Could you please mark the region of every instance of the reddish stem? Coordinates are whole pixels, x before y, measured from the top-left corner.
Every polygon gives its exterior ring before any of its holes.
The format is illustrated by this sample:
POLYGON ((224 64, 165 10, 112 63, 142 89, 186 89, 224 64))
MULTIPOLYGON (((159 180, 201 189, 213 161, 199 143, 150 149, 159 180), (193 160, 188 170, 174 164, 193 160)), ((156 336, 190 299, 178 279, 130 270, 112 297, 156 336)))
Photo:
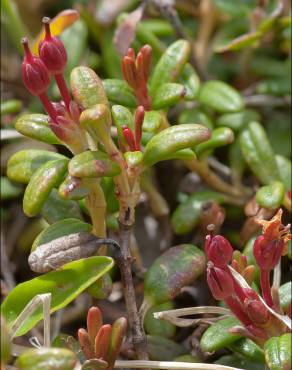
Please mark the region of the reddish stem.
POLYGON ((53 122, 57 122, 57 113, 52 103, 49 99, 46 92, 44 92, 38 96, 42 103, 46 111, 52 120, 53 122))
POLYGON ((71 97, 65 80, 63 76, 63 74, 58 74, 54 76, 56 81, 62 97, 63 99, 68 112, 70 113, 70 107, 71 97))
POLYGON ((270 270, 266 270, 262 269, 260 271, 260 281, 262 293, 263 298, 269 307, 273 307, 274 305, 271 293, 270 280, 270 270))
POLYGON ((144 113, 144 108, 143 106, 139 106, 136 111, 135 114, 135 136, 136 150, 141 150, 141 144, 142 132, 142 128, 144 117, 145 111, 144 113))
POLYGON ((246 326, 249 325, 253 324, 252 323, 246 314, 243 310, 238 300, 231 296, 228 297, 224 299, 225 302, 238 319, 246 326))

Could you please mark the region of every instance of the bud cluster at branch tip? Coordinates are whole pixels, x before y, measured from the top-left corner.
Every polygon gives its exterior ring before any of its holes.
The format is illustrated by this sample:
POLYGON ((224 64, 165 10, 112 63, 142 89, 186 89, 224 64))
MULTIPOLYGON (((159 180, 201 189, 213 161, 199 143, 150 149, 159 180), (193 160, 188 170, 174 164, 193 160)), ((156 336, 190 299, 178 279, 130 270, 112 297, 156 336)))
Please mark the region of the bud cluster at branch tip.
POLYGON ((139 105, 141 105, 147 110, 151 110, 151 100, 148 91, 147 82, 149 78, 149 74, 152 56, 152 49, 150 45, 144 45, 139 51, 136 58, 133 48, 129 48, 127 54, 123 57, 122 62, 122 73, 125 80, 132 89, 133 89, 138 101, 139 105))
MULTIPOLYGON (((141 150, 142 128, 144 117, 145 112, 143 106, 139 106, 136 110, 135 112, 134 133, 134 135, 132 131, 127 125, 122 126, 122 129, 123 135, 130 151, 134 152, 135 151, 139 151, 141 150)), ((120 148, 123 149, 125 148, 120 148)))

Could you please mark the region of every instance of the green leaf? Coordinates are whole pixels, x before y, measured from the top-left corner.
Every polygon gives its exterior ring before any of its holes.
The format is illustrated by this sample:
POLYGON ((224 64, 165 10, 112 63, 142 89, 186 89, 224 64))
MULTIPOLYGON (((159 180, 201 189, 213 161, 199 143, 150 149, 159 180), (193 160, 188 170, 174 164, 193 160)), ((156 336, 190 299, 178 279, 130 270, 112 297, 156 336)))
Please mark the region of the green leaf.
POLYGON ((195 122, 202 125, 206 127, 210 130, 212 130, 214 125, 211 119, 206 113, 201 110, 197 108, 192 108, 194 109, 185 110, 181 113, 178 119, 178 123, 180 124, 184 124, 188 123, 195 122))
POLYGON ((178 40, 169 46, 159 60, 154 69, 150 83, 150 91, 152 96, 155 93, 159 86, 165 83, 174 82, 178 78, 182 71, 185 64, 189 57, 190 51, 190 45, 188 41, 184 40, 178 40))
POLYGON ((236 352, 251 360, 253 360, 256 362, 264 362, 264 353, 262 349, 255 343, 251 340, 247 338, 243 338, 231 344, 229 347, 232 351, 236 352))
POLYGON ((109 274, 105 274, 102 278, 93 283, 86 291, 89 294, 93 297, 97 299, 104 299, 108 298, 112 291, 113 283, 111 278, 109 274))
POLYGON ((137 105, 136 97, 134 95, 132 90, 125 81, 117 79, 104 79, 103 81, 103 85, 107 96, 110 101, 114 104, 118 104, 124 106, 135 108, 137 105))
POLYGON ((258 363, 254 361, 249 360, 240 356, 236 355, 232 354, 234 355, 229 355, 221 356, 219 360, 215 361, 215 364, 230 366, 231 368, 235 367, 240 369, 251 370, 264 370, 264 367, 262 363, 258 363))
POLYGON ((279 337, 273 337, 268 340, 264 345, 265 355, 266 362, 270 370, 277 370, 281 369, 285 370, 285 369, 289 370, 291 367, 291 333, 287 333, 279 337))
POLYGON ((44 230, 37 236, 32 245, 31 250, 32 252, 39 246, 47 243, 53 240, 61 237, 67 235, 80 232, 91 232, 93 226, 78 219, 73 218, 69 218, 57 222, 51 225, 44 230))
POLYGON ((291 161, 283 156, 279 155, 277 155, 275 156, 278 169, 280 176, 280 178, 285 187, 285 190, 288 191, 292 189, 292 176, 291 172, 292 168, 292 164, 291 161))
POLYGON ((191 64, 187 63, 183 69, 180 81, 184 86, 186 90, 185 99, 191 101, 196 99, 200 86, 200 81, 199 77, 194 69, 191 64))
POLYGON ((68 175, 59 187, 58 192, 61 197, 65 199, 72 200, 79 200, 84 198, 88 195, 90 191, 84 180, 73 176, 68 175))
POLYGON ((44 164, 33 174, 27 187, 24 194, 23 202, 23 206, 24 212, 27 216, 32 217, 38 214, 42 208, 52 189, 60 185, 64 178, 67 170, 68 160, 66 159, 58 159, 56 160, 50 161, 44 164))
POLYGON ((260 94, 264 94, 271 95, 280 96, 291 95, 291 76, 290 79, 288 75, 284 77, 279 77, 271 78, 260 81, 256 88, 256 92, 260 94))
POLYGON ((156 259, 146 273, 144 281, 144 300, 148 306, 163 303, 172 299, 179 293, 182 287, 191 283, 199 276, 202 274, 206 266, 206 258, 204 253, 197 247, 191 244, 182 244, 169 249, 156 259))
POLYGON ((62 155, 57 153, 44 150, 30 149, 26 150, 22 150, 14 154, 9 160, 7 166, 7 176, 12 180, 18 182, 25 183, 25 184, 29 182, 31 177, 36 171, 40 167, 44 164, 49 161, 60 159, 66 159, 66 157, 62 155))
POLYGON ((44 370, 42 369, 51 370, 72 370, 77 363, 77 358, 75 354, 71 351, 67 349, 61 348, 31 348, 22 353, 17 359, 15 364, 17 365, 18 369, 27 370, 44 370))
POLYGON ((174 232, 179 235, 188 233, 195 228, 198 224, 200 220, 201 211, 204 204, 211 201, 217 201, 220 205, 224 200, 224 196, 218 193, 211 191, 197 191, 189 197, 181 204, 176 208, 172 216, 171 221, 174 232))
POLYGON ((17 113, 21 111, 23 106, 23 104, 21 100, 13 99, 9 99, 11 100, 8 100, 1 102, 0 107, 1 116, 9 114, 17 113))
POLYGON ((248 128, 243 131, 240 136, 240 144, 243 155, 250 168, 254 174, 263 184, 267 185, 275 181, 279 181, 280 177, 274 153, 267 137, 266 133, 264 129, 259 123, 255 122, 251 122, 248 126, 248 128))
POLYGON ((143 127, 142 128, 144 132, 153 132, 153 133, 157 132, 160 128, 163 122, 163 118, 160 112, 156 111, 146 111, 144 117, 143 123, 143 127))
MULTIPOLYGON (((9 327, 10 327, 18 316, 29 302, 38 294, 52 293, 51 307, 50 312, 52 313, 66 306, 71 302, 83 291, 112 268, 113 264, 113 260, 109 257, 101 256, 96 256, 71 262, 63 266, 60 270, 51 272, 27 281, 18 285, 8 294, 1 307, 1 311, 9 327)), ((16 336, 22 336, 35 326, 39 321, 43 319, 43 312, 41 307, 24 321, 16 336)))
POLYGON ((292 300, 292 282, 290 281, 281 286, 279 289, 280 304, 283 309, 287 310, 292 300))
POLYGON ((174 309, 174 305, 173 302, 169 301, 159 305, 156 305, 152 307, 148 310, 144 320, 144 328, 147 334, 154 335, 156 335, 167 338, 170 338, 174 336, 176 331, 176 326, 164 320, 155 319, 153 315, 154 312, 158 312, 163 311, 174 309))
POLYGON ((74 68, 71 73, 70 78, 70 84, 72 93, 75 101, 79 104, 86 109, 91 107, 97 104, 102 104, 109 105, 108 100, 101 80, 92 69, 84 66, 80 66, 74 68))
POLYGON ((131 167, 138 166, 142 163, 143 157, 143 155, 141 151, 135 151, 133 152, 125 152, 124 155, 126 161, 128 166, 131 167))
POLYGON ((103 153, 99 151, 88 151, 78 154, 71 159, 68 166, 69 175, 81 178, 85 177, 88 178, 97 178, 105 176, 110 177, 118 175, 120 172, 120 168, 118 164, 110 160, 107 154, 103 153))
POLYGON ((262 33, 257 31, 258 32, 253 32, 242 35, 234 39, 230 42, 223 46, 222 46, 215 48, 215 52, 219 53, 223 53, 229 51, 236 51, 249 47, 256 45, 259 40, 262 36, 262 33))
POLYGON ((156 335, 147 335, 147 347, 150 359, 153 361, 172 361, 176 357, 180 355, 184 354, 188 351, 182 345, 175 342, 169 339, 156 335))
POLYGON ((162 131, 150 139, 145 148, 143 162, 145 166, 151 166, 156 163, 166 158, 177 151, 182 149, 191 148, 200 143, 210 138, 210 131, 205 127, 200 125, 194 124, 181 124, 183 125, 172 126, 162 131))
POLYGON ((223 113, 230 113, 239 111, 244 108, 244 102, 239 92, 232 87, 223 81, 211 80, 203 84, 200 89, 198 98, 200 103, 217 111, 223 113))
POLYGON ((216 122, 217 125, 221 127, 228 127, 234 131, 235 132, 237 132, 241 130, 246 127, 246 125, 253 121, 259 121, 260 119, 260 115, 256 110, 250 109, 246 109, 241 112, 231 113, 227 113, 220 116, 216 122))
POLYGON ((3 364, 5 365, 9 360, 11 356, 11 343, 9 331, 6 323, 4 319, 1 314, 1 353, 0 351, 1 359, 1 364, 3 364))
POLYGON ((1 200, 5 200, 9 199, 14 198, 21 194, 22 190, 22 188, 17 184, 12 183, 7 177, 2 177, 2 175, 0 181, 1 179, 0 185, 1 197, 0 195, 1 200))
POLYGON ((27 114, 19 117, 15 124, 15 129, 23 135, 36 140, 51 144, 62 144, 53 132, 49 126, 49 116, 42 114, 27 114))
POLYGON ((201 347, 204 352, 212 352, 224 348, 234 342, 241 338, 242 336, 238 334, 229 333, 229 329, 240 324, 239 320, 234 317, 229 317, 212 324, 204 333, 201 339, 200 344, 201 347))
POLYGON ((269 185, 264 186, 259 189, 256 194, 256 200, 259 205, 264 208, 272 209, 276 209, 280 207, 283 201, 285 194, 285 188, 282 182, 276 181, 278 182, 274 182, 269 185))
POLYGON ((77 202, 72 200, 69 200, 61 198, 56 189, 52 189, 52 190, 43 207, 41 211, 42 215, 49 224, 51 224, 64 219, 69 218, 76 218, 82 220, 82 216, 80 208, 77 202))
POLYGON ((178 159, 185 160, 191 160, 196 159, 196 155, 193 150, 189 149, 184 149, 180 150, 170 154, 163 159, 164 160, 178 159))
POLYGON ((200 157, 205 154, 209 152, 209 151, 228 144, 232 143, 234 139, 234 135, 232 130, 230 128, 226 127, 221 127, 212 131, 211 138, 208 140, 196 146, 195 150, 197 155, 200 157))
POLYGON ((134 119, 132 114, 129 109, 121 105, 113 105, 112 108, 112 114, 115 125, 117 127, 118 135, 119 140, 125 145, 126 145, 126 141, 124 137, 122 129, 123 125, 127 125, 133 132, 134 128, 134 119))
POLYGON ((155 92, 154 96, 152 100, 152 105, 153 109, 164 109, 169 107, 175 104, 185 96, 186 90, 184 86, 180 84, 176 83, 164 83, 159 86, 155 92))

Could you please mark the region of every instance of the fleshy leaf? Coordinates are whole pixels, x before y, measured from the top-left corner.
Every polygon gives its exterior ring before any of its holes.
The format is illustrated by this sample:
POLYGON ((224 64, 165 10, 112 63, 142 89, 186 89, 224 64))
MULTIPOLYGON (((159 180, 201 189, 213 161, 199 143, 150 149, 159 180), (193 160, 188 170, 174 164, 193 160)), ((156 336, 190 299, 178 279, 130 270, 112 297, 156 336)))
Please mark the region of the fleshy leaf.
POLYGON ((57 137, 50 128, 48 122, 49 118, 47 115, 39 114, 26 114, 28 115, 23 115, 17 119, 15 126, 16 130, 25 136, 29 137, 33 139, 51 144, 61 144, 60 140, 57 137))
POLYGON ((25 183, 29 183, 30 179, 37 169, 47 162, 50 161, 60 159, 66 159, 66 157, 62 155, 57 153, 44 150, 29 149, 19 151, 12 156, 9 160, 7 166, 7 176, 12 180, 18 182, 25 183))
POLYGON ((194 124, 183 124, 181 125, 173 126, 166 129, 162 131, 150 139, 145 148, 143 162, 145 166, 151 166, 154 164, 167 158, 174 153, 182 149, 191 148, 200 143, 210 138, 210 131, 205 127, 200 125, 194 124))
POLYGON ((63 236, 68 235, 79 232, 91 232, 93 226, 78 219, 73 218, 69 218, 57 222, 51 225, 44 230, 37 236, 32 245, 31 250, 32 252, 39 246, 47 243, 55 239, 59 238, 63 236))
POLYGON ((274 182, 269 185, 264 186, 259 189, 256 194, 256 200, 259 205, 264 208, 275 209, 279 208, 281 205, 283 201, 285 194, 285 188, 282 182, 276 181, 278 182, 274 182))
POLYGON ((200 103, 215 110, 219 112, 225 113, 229 112, 230 113, 239 111, 244 108, 244 102, 239 92, 232 87, 223 81, 211 80, 203 84, 200 89, 198 98, 200 103))
POLYGON ((184 40, 178 40, 169 46, 159 60, 157 64, 154 69, 151 80, 150 85, 150 89, 151 95, 155 94, 159 86, 165 83, 172 82, 176 81, 180 74, 189 56, 190 52, 190 45, 188 41, 184 40))
POLYGON ((264 348, 265 352, 265 356, 266 362, 270 370, 290 369, 291 363, 291 333, 287 333, 279 337, 273 337, 268 340, 265 344, 264 348))
POLYGON ((255 122, 251 122, 245 130, 241 133, 240 140, 240 144, 242 153, 244 157, 250 168, 254 174, 263 184, 267 185, 275 181, 279 181, 280 177, 274 153, 264 129, 259 123, 255 122))
MULTIPOLYGON (((112 268, 113 264, 113 260, 109 257, 101 256, 96 256, 71 262, 63 266, 60 270, 51 272, 27 281, 18 285, 8 294, 1 307, 1 311, 9 327, 10 327, 21 312, 30 301, 38 294, 52 293, 51 308, 50 312, 52 313, 66 306, 78 296, 83 291, 112 268)), ((41 307, 24 321, 21 327, 17 332, 17 336, 23 335, 36 325, 39 321, 43 319, 43 312, 41 307)))
POLYGON ((180 291, 182 287, 193 282, 204 271, 206 264, 206 258, 203 252, 195 246, 191 244, 182 244, 169 249, 156 259, 146 273, 144 281, 144 300, 149 306, 166 302, 174 298, 180 291))
POLYGON ((67 349, 63 348, 31 348, 21 354, 17 359, 15 364, 17 365, 18 369, 25 370, 38 370, 42 369, 51 370, 72 370, 75 366, 77 362, 77 358, 75 354, 71 351, 67 349))
POLYGON ((212 131, 212 135, 210 139, 198 145, 197 145, 195 149, 196 153, 199 157, 203 155, 207 152, 216 148, 232 143, 234 139, 234 135, 232 130, 229 128, 225 127, 221 127, 216 129, 212 131))
POLYGON ((67 169, 68 159, 58 159, 53 161, 50 161, 44 164, 33 174, 27 187, 24 194, 23 202, 23 206, 24 212, 27 216, 32 217, 38 214, 42 208, 46 200, 50 193, 53 188, 58 186, 63 180, 65 176, 67 169))
POLYGON ((212 324, 204 333, 201 339, 200 343, 201 347, 204 352, 211 352, 216 351, 225 347, 236 341, 242 337, 238 334, 229 333, 229 329, 240 324, 239 320, 234 317, 229 317, 212 324))
POLYGON ((200 80, 196 72, 192 66, 191 64, 187 63, 184 68, 182 72, 180 83, 182 83, 184 86, 186 90, 185 99, 186 100, 192 101, 196 99, 200 86, 200 80))
POLYGON ((79 200, 84 198, 88 195, 90 191, 82 179, 72 176, 68 175, 59 187, 58 192, 61 197, 65 199, 72 200, 79 200))
POLYGON ((103 81, 103 85, 106 92, 106 94, 109 100, 114 104, 118 104, 129 107, 133 108, 137 106, 137 104, 136 99, 131 89, 127 84, 125 81, 117 79, 104 79, 103 81))
POLYGON ((169 107, 175 104, 185 96, 186 92, 186 90, 184 86, 180 84, 174 83, 164 83, 159 86, 155 92, 152 102, 152 105, 153 109, 164 109, 169 107))
POLYGON ((104 177, 102 176, 110 177, 118 175, 120 173, 120 169, 119 165, 115 162, 111 161, 108 156, 104 153, 97 151, 87 151, 77 155, 70 160, 68 167, 69 175, 81 178, 86 177, 93 178, 104 177))
POLYGON ((74 100, 84 108, 86 109, 91 107, 97 104, 102 104, 109 105, 108 100, 101 80, 93 70, 88 67, 84 66, 80 66, 73 69, 70 75, 70 84, 74 100))
POLYGON ((162 117, 161 113, 160 113, 156 111, 146 111, 145 114, 142 128, 144 132, 157 132, 161 126, 163 121, 163 117, 162 117))

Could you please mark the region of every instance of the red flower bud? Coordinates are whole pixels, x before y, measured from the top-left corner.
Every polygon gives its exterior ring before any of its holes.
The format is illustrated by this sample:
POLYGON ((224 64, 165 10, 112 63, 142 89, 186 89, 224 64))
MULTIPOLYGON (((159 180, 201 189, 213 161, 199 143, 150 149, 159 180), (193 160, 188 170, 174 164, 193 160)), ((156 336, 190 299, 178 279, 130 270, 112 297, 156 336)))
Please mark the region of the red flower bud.
POLYGON ((215 267, 212 262, 210 263, 209 261, 207 271, 207 281, 210 289, 214 298, 218 300, 222 300, 226 298, 231 295, 234 291, 234 289, 233 280, 228 271, 218 267, 215 267))
POLYGON ((244 302, 244 307, 245 311, 252 322, 257 325, 263 325, 267 323, 270 319, 270 314, 268 310, 258 297, 256 298, 246 298, 244 302))
POLYGON ((254 256, 260 268, 266 270, 270 270, 274 269, 280 260, 285 244, 283 239, 273 240, 267 240, 263 234, 256 239, 254 243, 253 250, 254 256))
POLYGON ((39 47, 39 53, 40 57, 46 66, 50 73, 54 75, 62 73, 66 65, 67 61, 67 54, 64 46, 61 40, 56 37, 52 37, 50 30, 50 20, 47 16, 43 18, 43 23, 45 26, 45 38, 40 42, 39 47))
POLYGON ((111 325, 107 324, 101 327, 95 339, 95 354, 96 358, 100 359, 107 360, 107 355, 111 338, 112 330, 112 329, 111 325))
POLYGON ((94 349, 92 344, 88 333, 85 329, 82 328, 78 330, 78 338, 80 345, 80 347, 84 355, 87 359, 90 359, 95 357, 94 353, 94 349))
POLYGON ((209 260, 214 263, 215 266, 220 267, 225 267, 231 260, 233 252, 233 249, 229 242, 225 238, 220 235, 213 236, 209 235, 208 234, 206 238, 205 249, 206 253, 209 260))
POLYGON ((132 132, 130 128, 126 125, 125 125, 121 127, 123 128, 122 129, 124 137, 129 147, 130 151, 135 151, 136 149, 136 145, 134 137, 132 132))
POLYGON ((50 83, 50 79, 48 71, 45 65, 41 59, 33 55, 30 50, 28 44, 28 40, 26 37, 22 39, 23 48, 24 46, 25 56, 22 65, 22 79, 25 86, 30 93, 34 95, 38 96, 45 92, 48 88, 50 83))

